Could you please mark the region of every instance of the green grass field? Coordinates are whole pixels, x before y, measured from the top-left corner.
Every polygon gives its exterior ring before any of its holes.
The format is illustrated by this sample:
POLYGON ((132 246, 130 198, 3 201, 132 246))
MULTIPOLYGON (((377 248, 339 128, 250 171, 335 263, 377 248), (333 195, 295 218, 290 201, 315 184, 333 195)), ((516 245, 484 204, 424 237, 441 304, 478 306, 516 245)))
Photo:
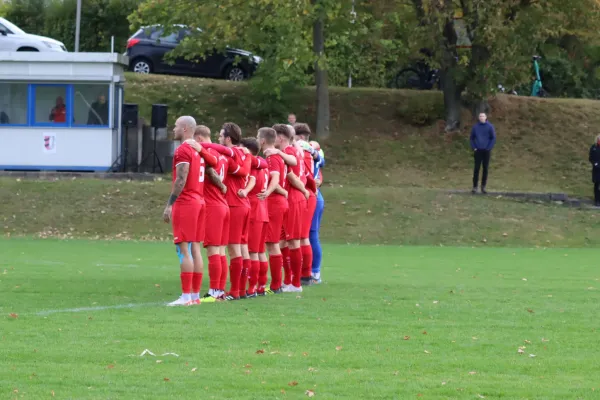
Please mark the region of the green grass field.
POLYGON ((179 296, 177 260, 172 244, 148 242, 5 239, 0 241, 0 398, 161 399, 189 398, 230 399, 303 399, 310 389, 318 399, 597 399, 600 391, 600 351, 597 328, 599 278, 597 251, 586 249, 493 249, 324 245, 324 284, 307 289, 299 298, 294 294, 176 309, 161 305, 179 296), (147 348, 157 356, 139 356, 147 348))

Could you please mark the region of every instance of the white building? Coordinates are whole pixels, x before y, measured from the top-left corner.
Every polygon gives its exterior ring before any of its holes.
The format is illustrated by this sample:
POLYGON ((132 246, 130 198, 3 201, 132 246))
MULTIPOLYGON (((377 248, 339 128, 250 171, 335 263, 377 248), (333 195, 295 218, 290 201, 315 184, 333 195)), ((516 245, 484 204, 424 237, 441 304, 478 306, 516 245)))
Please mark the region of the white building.
POLYGON ((123 98, 124 72, 128 64, 127 57, 114 53, 4 52, 0 58, 0 170, 97 171, 108 171, 116 161, 121 149, 121 122, 123 98))

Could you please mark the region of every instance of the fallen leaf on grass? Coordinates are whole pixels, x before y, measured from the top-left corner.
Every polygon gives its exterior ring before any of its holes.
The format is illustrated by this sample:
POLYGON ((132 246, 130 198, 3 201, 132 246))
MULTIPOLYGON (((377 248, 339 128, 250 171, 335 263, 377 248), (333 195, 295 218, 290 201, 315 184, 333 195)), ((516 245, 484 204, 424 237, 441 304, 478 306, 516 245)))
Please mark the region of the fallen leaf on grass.
POLYGON ((427 354, 431 354, 428 350, 424 350, 424 353, 427 354))
POLYGON ((155 284, 156 289, 157 288, 160 288, 160 284, 155 284))
POLYGON ((311 390, 308 390, 304 393, 309 397, 313 397, 315 396, 315 392, 311 390))
POLYGON ((14 313, 10 313, 9 316, 12 318, 16 318, 14 319, 18 318, 18 314, 14 313))
POLYGON ((342 350, 342 346, 338 346, 334 349, 336 349, 336 351, 338 351, 342 350))
POLYGON ((156 360, 156 363, 161 363, 164 361, 160 360, 156 360))
POLYGON ((165 383, 166 382, 170 381, 170 379, 166 377, 164 379, 165 383))
POLYGON ((445 385, 448 383, 446 382, 442 382, 441 385, 445 385))
POLYGON ((542 338, 542 340, 541 338, 542 342, 549 342, 549 339, 542 338))
POLYGON ((248 368, 252 368, 252 365, 251 364, 247 364, 243 367, 248 368))
POLYGON ((260 344, 267 345, 271 342, 267 341, 264 341, 260 344))
POLYGON ((256 354, 263 354, 265 353, 264 349, 260 349, 256 351, 256 354))
POLYGON ((293 382, 289 382, 288 385, 292 387, 297 386, 298 384, 298 382, 296 381, 291 381, 293 382))
POLYGON ((482 398, 482 399, 486 397, 480 394, 476 395, 480 398, 482 398))
POLYGON ((308 370, 310 372, 315 372, 318 370, 312 367, 309 367, 308 370))
POLYGON ((192 372, 196 372, 197 370, 197 368, 194 368, 190 371, 192 372))
POLYGON ((533 354, 529 354, 529 357, 532 358, 536 357, 537 356, 533 354))
POLYGON ((524 351, 525 347, 523 346, 521 347, 519 347, 518 350, 518 354, 524 354, 524 351))
POLYGON ((527 340, 525 340, 524 343, 529 344, 531 344, 531 341, 527 340))
POLYGON ((474 371, 473 371, 471 371, 470 370, 469 375, 474 375, 478 373, 474 371))
POLYGON ((111 365, 108 365, 107 368, 109 369, 113 369, 115 367, 112 363, 111 365))
POLYGON ((531 309, 527 309, 528 312, 531 313, 535 313, 535 311, 531 309))
POLYGON ((472 340, 478 340, 478 338, 476 337, 472 337, 472 340))
POLYGON ((326 301, 326 298, 322 298, 322 301, 326 301))
POLYGON ((436 300, 437 301, 433 301, 433 304, 437 304, 440 302, 436 300))
POLYGON ((299 295, 298 296, 297 294, 296 299, 300 299, 303 297, 299 295))
POLYGON ((403 340, 409 340, 410 338, 410 336, 404 336, 403 340))
POLYGON ((51 394, 52 395, 50 396, 55 397, 55 393, 52 389, 51 394))
POLYGON ((251 370, 246 370, 245 373, 246 374, 248 375, 251 374, 251 370))
POLYGON ((523 281, 527 281, 527 278, 522 278, 523 281))
POLYGON ((303 356, 306 356, 304 357, 308 356, 308 353, 307 352, 303 352, 303 356))
POLYGON ((394 371, 393 375, 396 376, 399 374, 399 371, 394 371))
POLYGON ((427 335, 427 331, 423 331, 422 333, 423 335, 427 335))
POLYGON ((280 352, 278 351, 273 351, 269 353, 272 355, 276 354, 280 354, 280 352))

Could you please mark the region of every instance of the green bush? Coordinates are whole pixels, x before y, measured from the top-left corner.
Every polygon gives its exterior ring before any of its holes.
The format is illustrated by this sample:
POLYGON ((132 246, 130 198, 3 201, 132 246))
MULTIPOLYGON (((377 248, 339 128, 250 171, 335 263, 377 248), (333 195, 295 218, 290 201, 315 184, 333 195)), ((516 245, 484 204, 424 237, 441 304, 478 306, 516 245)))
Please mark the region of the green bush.
POLYGON ((443 98, 440 92, 432 92, 425 95, 424 93, 420 93, 416 96, 407 96, 403 102, 399 106, 397 110, 398 117, 404 122, 416 126, 425 126, 430 125, 436 121, 444 118, 444 105, 443 98))

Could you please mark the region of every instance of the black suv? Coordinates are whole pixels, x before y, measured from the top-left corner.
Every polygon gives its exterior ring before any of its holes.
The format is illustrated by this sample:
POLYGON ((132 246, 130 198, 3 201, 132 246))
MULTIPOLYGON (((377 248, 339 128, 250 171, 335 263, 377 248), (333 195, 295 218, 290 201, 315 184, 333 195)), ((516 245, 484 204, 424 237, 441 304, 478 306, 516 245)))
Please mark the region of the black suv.
POLYGON ((151 73, 160 73, 219 78, 235 81, 241 81, 250 77, 255 71, 258 64, 263 60, 259 56, 254 56, 248 51, 228 48, 224 54, 215 51, 207 55, 205 59, 199 57, 195 60, 187 60, 182 57, 178 57, 173 60, 165 60, 164 55, 175 48, 183 39, 191 33, 190 29, 183 25, 177 26, 170 32, 165 32, 164 28, 158 25, 141 28, 128 40, 126 54, 130 61, 129 67, 133 72, 146 74, 151 73), (236 56, 239 57, 239 62, 234 65, 236 56))

